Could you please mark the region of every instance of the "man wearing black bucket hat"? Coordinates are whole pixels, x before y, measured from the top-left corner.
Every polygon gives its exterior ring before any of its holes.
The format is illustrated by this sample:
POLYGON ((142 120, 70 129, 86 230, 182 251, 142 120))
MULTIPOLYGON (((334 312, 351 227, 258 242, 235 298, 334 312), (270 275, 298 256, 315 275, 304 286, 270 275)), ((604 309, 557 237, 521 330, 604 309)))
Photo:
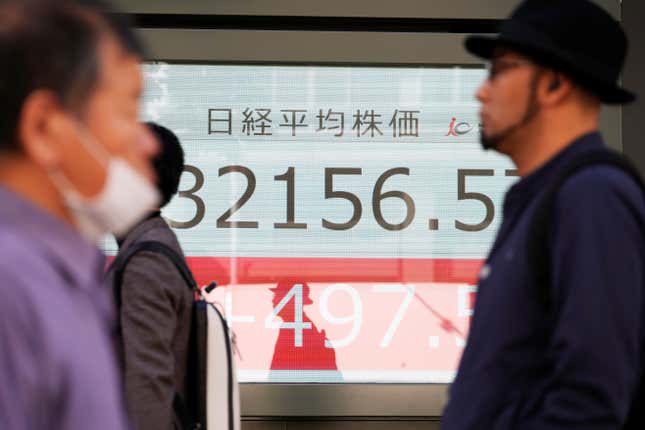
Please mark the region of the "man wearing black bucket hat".
POLYGON ((466 39, 466 49, 490 62, 490 74, 475 94, 481 103, 481 141, 484 147, 510 156, 522 177, 508 192, 504 202, 503 221, 494 244, 479 277, 478 294, 468 340, 442 421, 443 430, 490 429, 601 429, 642 428, 643 335, 645 202, 641 179, 625 159, 606 148, 597 130, 601 104, 619 104, 634 101, 635 95, 617 85, 628 45, 621 27, 603 10, 588 0, 528 0, 521 3, 495 37, 471 36, 466 39))

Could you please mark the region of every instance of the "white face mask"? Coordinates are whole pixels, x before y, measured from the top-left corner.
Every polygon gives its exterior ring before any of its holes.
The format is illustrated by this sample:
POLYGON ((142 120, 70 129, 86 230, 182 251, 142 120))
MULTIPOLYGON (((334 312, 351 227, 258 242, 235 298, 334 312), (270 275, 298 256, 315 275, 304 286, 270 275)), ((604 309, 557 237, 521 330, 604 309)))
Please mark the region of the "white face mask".
POLYGON ((123 236, 139 221, 149 213, 157 208, 160 201, 160 195, 156 188, 141 174, 134 169, 123 159, 109 155, 81 125, 83 137, 81 140, 86 149, 107 169, 107 177, 103 189, 94 197, 88 198, 81 195, 60 171, 52 172, 51 177, 61 193, 82 235, 91 242, 97 242, 105 233, 111 233, 117 236, 123 236))

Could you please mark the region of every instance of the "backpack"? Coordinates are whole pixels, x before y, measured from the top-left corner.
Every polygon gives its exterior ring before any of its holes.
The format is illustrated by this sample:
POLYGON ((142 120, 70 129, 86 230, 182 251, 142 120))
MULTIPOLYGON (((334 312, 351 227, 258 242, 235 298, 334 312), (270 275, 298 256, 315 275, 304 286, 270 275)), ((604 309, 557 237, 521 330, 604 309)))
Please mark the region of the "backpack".
MULTIPOLYGON (((555 209, 558 192, 566 181, 575 174, 588 167, 596 165, 608 165, 616 167, 629 175, 638 184, 645 195, 645 185, 637 169, 622 155, 614 151, 604 149, 590 152, 580 157, 566 166, 547 188, 540 200, 531 220, 529 236, 529 248, 528 252, 530 269, 541 288, 538 293, 547 311, 546 315, 554 322, 555 313, 550 282, 550 253, 549 241, 552 223, 552 215, 555 209)), ((641 375, 623 429, 628 430, 645 429, 645 378, 641 375)), ((641 359, 641 374, 645 370, 645 359, 641 359)), ((645 346, 641 346, 641 351, 645 351, 645 346)))
MULTIPOLYGON (((173 410, 180 419, 184 430, 240 430, 239 391, 236 376, 228 325, 225 319, 216 307, 202 299, 201 292, 183 258, 169 247, 158 241, 144 241, 136 243, 116 258, 113 264, 113 289, 117 315, 120 315, 122 282, 126 267, 133 256, 144 251, 160 254, 169 259, 180 274, 186 285, 196 295, 191 314, 191 325, 188 352, 187 390, 189 394, 185 400, 176 391, 173 402, 173 410)), ((117 318, 117 337, 121 339, 121 320, 117 318)))

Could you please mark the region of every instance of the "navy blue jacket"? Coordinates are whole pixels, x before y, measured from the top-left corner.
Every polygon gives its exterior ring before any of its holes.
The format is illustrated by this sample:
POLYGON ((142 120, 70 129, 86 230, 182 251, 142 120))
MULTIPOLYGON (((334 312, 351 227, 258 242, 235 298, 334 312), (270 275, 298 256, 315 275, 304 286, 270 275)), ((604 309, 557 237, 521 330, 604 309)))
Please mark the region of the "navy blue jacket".
POLYGON ((621 170, 607 165, 590 166, 568 178, 557 195, 550 240, 551 281, 554 321, 549 322, 549 312, 544 304, 542 286, 537 285, 528 262, 528 241, 530 222, 541 192, 566 164, 588 151, 600 149, 603 145, 600 134, 592 133, 578 139, 539 169, 523 178, 508 191, 504 204, 504 219, 497 236, 498 245, 494 254, 489 256, 480 274, 478 292, 469 337, 442 421, 442 430, 493 429, 549 430, 554 429, 619 429, 624 421, 641 371, 643 335, 645 201, 641 190, 634 180, 621 170))

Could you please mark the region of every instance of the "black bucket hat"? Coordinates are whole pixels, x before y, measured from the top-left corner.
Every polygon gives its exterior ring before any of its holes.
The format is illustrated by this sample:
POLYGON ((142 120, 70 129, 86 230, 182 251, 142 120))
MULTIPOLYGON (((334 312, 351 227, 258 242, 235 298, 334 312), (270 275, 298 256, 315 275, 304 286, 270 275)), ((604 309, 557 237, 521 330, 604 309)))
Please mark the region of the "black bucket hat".
POLYGON ((491 59, 497 47, 506 47, 528 56, 538 63, 545 65, 568 75, 577 83, 598 97, 602 102, 610 104, 619 104, 632 102, 636 98, 635 94, 620 87, 617 83, 624 63, 627 50, 627 39, 620 25, 602 8, 587 0, 527 0, 522 2, 509 18, 501 26, 498 36, 485 36, 473 35, 466 38, 465 46, 468 51, 482 58, 491 59))

